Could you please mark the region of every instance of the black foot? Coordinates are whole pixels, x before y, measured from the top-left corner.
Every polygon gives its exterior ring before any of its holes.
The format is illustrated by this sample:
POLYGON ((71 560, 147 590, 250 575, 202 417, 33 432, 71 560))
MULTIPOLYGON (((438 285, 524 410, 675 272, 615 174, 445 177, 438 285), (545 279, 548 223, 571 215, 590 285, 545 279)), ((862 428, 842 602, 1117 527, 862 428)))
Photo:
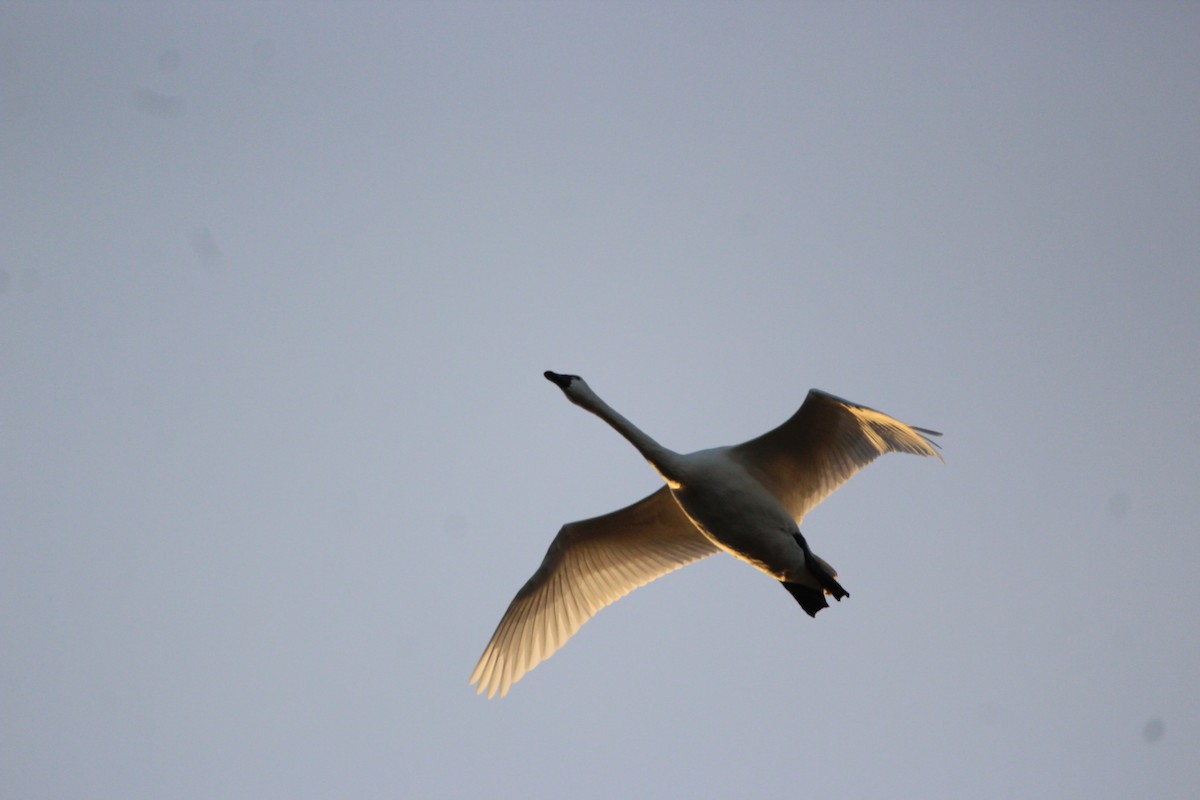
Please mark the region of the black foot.
POLYGON ((825 592, 802 584, 784 581, 780 581, 781 585, 790 592, 806 613, 813 618, 821 609, 829 607, 825 596, 825 592))

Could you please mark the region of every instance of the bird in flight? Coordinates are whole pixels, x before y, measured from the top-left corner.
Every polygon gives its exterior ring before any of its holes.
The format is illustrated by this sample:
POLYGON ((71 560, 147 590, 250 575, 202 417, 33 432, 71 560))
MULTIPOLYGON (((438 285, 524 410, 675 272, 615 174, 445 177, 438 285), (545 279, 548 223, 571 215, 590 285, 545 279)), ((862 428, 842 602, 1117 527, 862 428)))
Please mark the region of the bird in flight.
POLYGON ((544 373, 575 404, 601 418, 635 447, 664 480, 665 485, 640 501, 609 514, 564 525, 553 540, 539 568, 513 598, 469 679, 479 693, 504 696, 515 682, 556 651, 594 614, 634 589, 676 569, 722 550, 778 580, 811 617, 828 606, 827 595, 839 601, 848 595, 831 566, 813 552, 798 528, 806 513, 879 455, 896 452, 941 458, 931 438, 941 433, 908 425, 885 414, 813 388, 795 415, 773 430, 741 444, 680 454, 659 444, 604 402, 579 376, 544 373))

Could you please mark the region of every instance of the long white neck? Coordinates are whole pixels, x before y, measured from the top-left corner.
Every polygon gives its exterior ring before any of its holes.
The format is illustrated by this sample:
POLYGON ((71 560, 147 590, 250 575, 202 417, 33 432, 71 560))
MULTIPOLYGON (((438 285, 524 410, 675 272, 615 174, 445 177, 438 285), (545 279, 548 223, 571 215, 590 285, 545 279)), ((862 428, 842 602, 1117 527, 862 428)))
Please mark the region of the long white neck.
POLYGON ((679 454, 661 445, 602 400, 586 384, 580 385, 573 386, 569 398, 579 406, 601 418, 638 450, 669 484, 677 485, 679 481, 678 468, 679 454))

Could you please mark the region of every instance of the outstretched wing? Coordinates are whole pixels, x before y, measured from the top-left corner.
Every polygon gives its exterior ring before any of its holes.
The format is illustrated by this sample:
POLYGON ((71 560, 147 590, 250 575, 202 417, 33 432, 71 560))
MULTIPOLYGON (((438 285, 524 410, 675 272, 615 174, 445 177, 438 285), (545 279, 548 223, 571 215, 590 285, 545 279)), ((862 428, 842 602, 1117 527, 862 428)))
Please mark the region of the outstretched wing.
POLYGON ((564 525, 551 544, 541 566, 514 597, 470 677, 478 692, 502 696, 527 672, 558 650, 595 613, 634 589, 687 564, 715 553, 719 549, 701 534, 679 508, 666 486, 635 504, 603 516, 564 525))
POLYGON ((813 388, 795 414, 780 426, 756 438, 730 449, 730 454, 754 474, 789 511, 798 522, 814 507, 861 469, 883 453, 898 452, 941 458, 931 438, 941 433, 908 425, 874 409, 853 403, 813 388))

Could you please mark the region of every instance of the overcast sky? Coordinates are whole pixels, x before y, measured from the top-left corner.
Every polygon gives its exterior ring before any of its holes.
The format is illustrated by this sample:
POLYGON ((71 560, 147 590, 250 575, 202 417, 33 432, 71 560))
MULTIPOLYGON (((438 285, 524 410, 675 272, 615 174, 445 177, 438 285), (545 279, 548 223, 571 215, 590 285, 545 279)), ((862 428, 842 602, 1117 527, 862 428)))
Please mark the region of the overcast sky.
POLYGON ((1190 798, 1200 783, 1200 512, 1200 7, 1194 3, 399 4, 55 3, 0 3, 0 796, 15 798, 753 797, 928 798, 1190 798), (944 433, 945 463, 892 455, 871 466, 805 520, 808 542, 837 568, 852 597, 811 620, 775 582, 723 555, 668 576, 608 608, 500 701, 479 699, 466 681, 496 622, 563 522, 611 511, 652 491, 659 479, 628 444, 540 377, 544 369, 582 374, 600 395, 667 446, 684 451, 747 440, 786 419, 814 385, 944 433))

